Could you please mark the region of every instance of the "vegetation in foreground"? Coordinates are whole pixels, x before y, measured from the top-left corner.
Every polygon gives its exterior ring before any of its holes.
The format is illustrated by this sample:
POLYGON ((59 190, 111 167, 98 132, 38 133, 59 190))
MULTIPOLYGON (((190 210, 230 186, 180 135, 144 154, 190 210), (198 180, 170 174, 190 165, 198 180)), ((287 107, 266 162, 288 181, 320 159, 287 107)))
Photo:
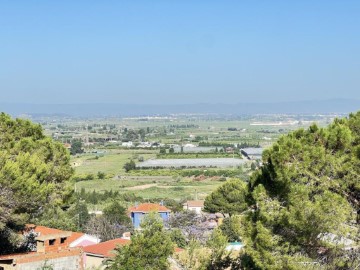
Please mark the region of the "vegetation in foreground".
POLYGON ((240 224, 241 228, 240 237, 245 244, 244 252, 240 256, 240 269, 356 269, 360 262, 359 243, 360 225, 360 113, 350 115, 348 119, 337 119, 326 128, 320 128, 314 125, 307 130, 300 129, 282 137, 263 156, 263 166, 251 178, 245 190, 242 186, 237 187, 230 182, 226 183, 207 198, 205 205, 209 211, 226 211, 230 214, 238 214, 241 220, 240 224), (239 202, 245 202, 248 207, 240 207, 239 202), (243 196, 241 200, 234 198, 243 196))
POLYGON ((23 248, 18 232, 23 228, 24 224, 34 218, 41 216, 44 212, 44 206, 51 207, 64 207, 68 202, 72 192, 69 180, 73 174, 73 170, 70 166, 70 156, 66 149, 59 143, 52 140, 44 135, 41 126, 34 124, 29 121, 19 119, 13 120, 7 115, 1 112, 0 119, 0 231, 1 254, 22 250, 23 248))

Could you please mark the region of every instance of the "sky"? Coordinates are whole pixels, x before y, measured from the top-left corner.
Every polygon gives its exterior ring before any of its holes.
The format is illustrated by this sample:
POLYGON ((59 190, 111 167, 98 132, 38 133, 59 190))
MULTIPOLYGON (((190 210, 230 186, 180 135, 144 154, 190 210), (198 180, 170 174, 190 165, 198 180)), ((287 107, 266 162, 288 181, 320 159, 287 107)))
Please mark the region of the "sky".
POLYGON ((165 104, 267 102, 332 99, 340 98, 351 99, 360 99, 360 1, 337 0, 266 1, 255 0, 219 1, 161 0, 97 1, 88 0, 66 1, 5 1, 0 1, 0 103, 45 103, 49 104, 76 103, 165 104))

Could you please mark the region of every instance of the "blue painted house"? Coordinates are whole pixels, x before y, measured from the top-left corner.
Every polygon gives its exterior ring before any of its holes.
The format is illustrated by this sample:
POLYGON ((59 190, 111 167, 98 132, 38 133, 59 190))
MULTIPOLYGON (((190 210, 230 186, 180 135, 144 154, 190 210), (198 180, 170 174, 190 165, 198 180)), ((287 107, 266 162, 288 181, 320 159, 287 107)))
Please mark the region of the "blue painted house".
POLYGON ((158 212, 162 219, 165 221, 169 218, 171 210, 170 210, 163 205, 162 204, 146 203, 142 203, 144 204, 137 205, 133 207, 129 208, 130 218, 131 216, 132 223, 135 229, 139 229, 141 221, 144 216, 150 212, 158 212))

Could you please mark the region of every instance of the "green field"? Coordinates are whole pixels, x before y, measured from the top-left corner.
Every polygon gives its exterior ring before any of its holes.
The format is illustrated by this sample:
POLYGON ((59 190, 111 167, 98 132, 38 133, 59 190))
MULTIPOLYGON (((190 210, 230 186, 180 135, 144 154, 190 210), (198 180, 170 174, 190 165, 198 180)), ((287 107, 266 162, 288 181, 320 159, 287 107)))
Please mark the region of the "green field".
POLYGON ((193 199, 197 196, 199 199, 203 198, 221 184, 221 182, 208 180, 202 181, 195 181, 189 178, 182 178, 182 179, 171 177, 157 176, 159 177, 133 176, 126 176, 119 179, 113 179, 82 181, 76 183, 76 190, 85 189, 86 192, 90 192, 94 191, 98 192, 111 191, 118 191, 121 193, 133 193, 145 199, 164 198, 169 198, 177 200, 186 199, 193 199))
POLYGON ((184 145, 188 143, 197 145, 201 142, 205 144, 216 145, 250 144, 268 147, 279 137, 295 129, 306 128, 313 122, 317 122, 321 127, 330 120, 330 116, 310 116, 262 115, 244 116, 235 118, 231 117, 185 115, 166 118, 153 118, 145 120, 140 118, 115 118, 79 120, 64 119, 58 122, 49 122, 43 125, 48 134, 63 142, 68 142, 74 139, 84 142, 90 138, 91 144, 84 147, 85 153, 72 157, 71 162, 75 171, 76 191, 83 189, 87 192, 94 192, 117 191, 122 194, 134 194, 145 199, 170 198, 178 200, 199 198, 203 199, 217 187, 222 184, 225 179, 231 177, 238 177, 245 180, 249 179, 251 161, 237 168, 226 168, 226 174, 218 168, 160 169, 153 170, 139 169, 125 172, 124 165, 132 159, 137 163, 141 160, 153 159, 204 158, 232 157, 234 153, 224 153, 221 145, 218 153, 169 153, 169 145, 167 147, 166 154, 159 154, 159 148, 149 149, 125 148, 120 145, 129 140, 128 135, 133 134, 132 140, 136 145, 142 141, 164 144, 170 144, 184 145), (105 173, 105 179, 98 179, 98 172, 105 173), (143 130, 144 134, 141 140, 139 130, 143 130), (91 129, 85 129, 91 125, 91 129), (206 177, 200 178, 206 173, 206 177))
POLYGON ((137 150, 112 150, 106 149, 104 153, 98 154, 95 153, 91 154, 86 154, 80 155, 72 158, 71 162, 75 170, 76 175, 96 174, 100 171, 113 176, 126 173, 123 168, 124 164, 132 159, 136 161, 140 156, 144 158, 144 160, 155 157, 156 155, 155 151, 137 150))

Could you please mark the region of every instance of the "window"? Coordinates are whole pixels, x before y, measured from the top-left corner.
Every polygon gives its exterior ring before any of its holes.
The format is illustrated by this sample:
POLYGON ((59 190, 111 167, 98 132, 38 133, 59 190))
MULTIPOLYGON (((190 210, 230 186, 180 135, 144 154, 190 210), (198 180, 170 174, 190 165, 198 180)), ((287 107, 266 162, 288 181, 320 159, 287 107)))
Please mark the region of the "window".
POLYGON ((50 247, 51 245, 55 245, 56 239, 50 239, 49 242, 50 247))
POLYGON ((62 244, 65 243, 65 242, 67 238, 65 237, 64 237, 60 239, 60 243, 62 244))

